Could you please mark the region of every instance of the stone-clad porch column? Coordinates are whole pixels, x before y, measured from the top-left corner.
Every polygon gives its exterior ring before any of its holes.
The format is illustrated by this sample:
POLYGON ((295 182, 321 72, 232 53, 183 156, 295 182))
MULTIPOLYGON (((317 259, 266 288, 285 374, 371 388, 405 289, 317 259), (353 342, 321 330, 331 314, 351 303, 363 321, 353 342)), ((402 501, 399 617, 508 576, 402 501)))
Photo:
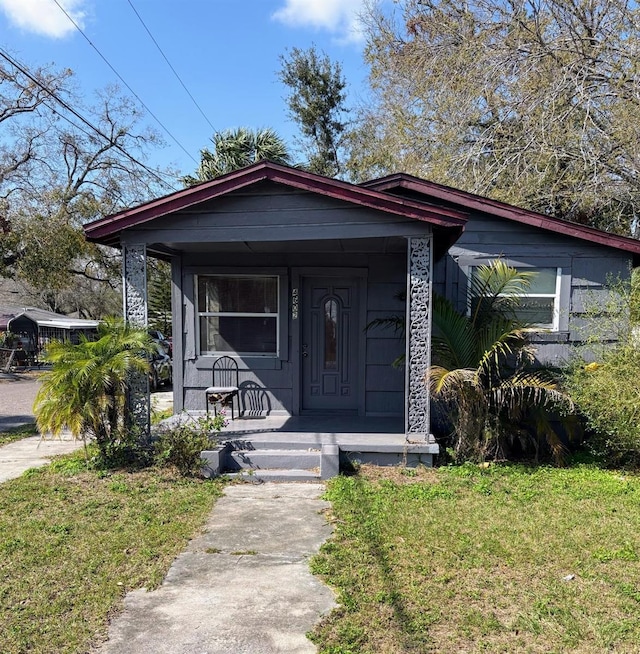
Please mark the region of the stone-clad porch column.
POLYGON ((430 364, 431 331, 432 275, 432 235, 408 238, 407 275, 406 343, 405 390, 405 431, 407 440, 430 441, 430 402, 429 391, 424 379, 430 364))
MULTIPOLYGON (((147 327, 147 299, 146 244, 122 244, 123 293, 123 316, 128 323, 141 327, 147 327)), ((147 436, 150 428, 150 399, 148 375, 134 377, 130 383, 131 392, 128 400, 134 421, 143 431, 147 436)))

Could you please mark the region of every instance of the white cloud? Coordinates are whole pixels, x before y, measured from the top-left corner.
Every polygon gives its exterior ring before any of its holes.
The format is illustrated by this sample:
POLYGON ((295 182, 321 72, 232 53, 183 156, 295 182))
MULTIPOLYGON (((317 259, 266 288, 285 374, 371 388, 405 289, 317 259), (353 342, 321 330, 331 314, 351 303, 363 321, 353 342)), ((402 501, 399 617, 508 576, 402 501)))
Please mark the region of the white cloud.
POLYGON ((365 0, 285 0, 285 5, 273 14, 273 18, 287 25, 294 27, 308 26, 323 29, 339 34, 347 40, 360 41, 362 37, 358 15, 363 7, 365 0))
MULTIPOLYGON (((54 38, 63 38, 76 29, 74 25, 53 0, 0 0, 0 7, 13 25, 27 31, 54 38)), ((86 13, 81 9, 87 0, 58 0, 59 3, 78 25, 82 28, 86 13)))

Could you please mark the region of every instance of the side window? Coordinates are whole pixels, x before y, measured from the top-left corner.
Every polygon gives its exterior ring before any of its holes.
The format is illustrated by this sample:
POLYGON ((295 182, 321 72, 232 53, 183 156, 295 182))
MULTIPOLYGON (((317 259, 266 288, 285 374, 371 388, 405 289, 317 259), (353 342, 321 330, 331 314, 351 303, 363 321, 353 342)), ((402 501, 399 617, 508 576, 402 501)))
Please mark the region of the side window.
POLYGON ((199 345, 199 353, 203 355, 230 353, 253 356, 278 356, 279 349, 278 336, 278 323, 279 289, 278 276, 258 275, 198 275, 196 279, 196 299, 199 345))
MULTIPOLYGON (((519 270, 536 273, 531 282, 527 294, 521 297, 519 308, 516 313, 519 318, 537 328, 555 331, 559 331, 560 299, 562 269, 554 267, 515 267, 519 270)), ((469 297, 470 308, 475 306, 480 298, 469 297)), ((469 271, 471 276, 475 274, 476 267, 472 266, 469 271)))

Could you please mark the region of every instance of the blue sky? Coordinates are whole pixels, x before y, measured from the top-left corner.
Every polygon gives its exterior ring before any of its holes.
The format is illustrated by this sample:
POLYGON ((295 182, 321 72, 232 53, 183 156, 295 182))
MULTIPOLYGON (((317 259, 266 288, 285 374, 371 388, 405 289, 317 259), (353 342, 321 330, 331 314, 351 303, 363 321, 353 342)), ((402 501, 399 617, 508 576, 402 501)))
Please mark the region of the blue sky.
MULTIPOLYGON (((148 115, 147 122, 161 132, 167 147, 152 154, 151 165, 162 167, 173 164, 181 173, 193 172, 199 160, 199 150, 209 144, 212 129, 171 71, 135 13, 135 9, 194 98, 216 130, 245 126, 253 128, 272 127, 291 144, 297 128, 288 116, 285 102, 286 88, 278 81, 279 57, 290 47, 307 48, 314 44, 342 66, 349 85, 349 101, 354 104, 361 95, 367 71, 362 59, 363 44, 356 20, 365 0, 57 0, 112 66, 173 135, 180 146, 148 115)), ((0 0, 0 46, 31 68, 47 64, 73 70, 81 92, 89 102, 95 91, 113 83, 123 84, 53 0, 0 0)))

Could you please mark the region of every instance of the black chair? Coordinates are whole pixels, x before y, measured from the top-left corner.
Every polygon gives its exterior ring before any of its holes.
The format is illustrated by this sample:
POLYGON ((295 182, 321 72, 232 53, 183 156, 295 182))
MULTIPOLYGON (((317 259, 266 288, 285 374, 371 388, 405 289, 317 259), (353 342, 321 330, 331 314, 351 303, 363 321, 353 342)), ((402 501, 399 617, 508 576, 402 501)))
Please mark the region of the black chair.
POLYGON ((217 407, 218 403, 222 406, 228 402, 231 406, 232 420, 235 420, 234 405, 234 398, 238 405, 238 413, 240 413, 238 395, 239 391, 238 378, 238 365, 236 360, 228 356, 223 356, 216 359, 213 365, 213 385, 205 390, 205 394, 207 415, 209 412, 209 405, 213 403, 215 416, 217 413, 217 407))

